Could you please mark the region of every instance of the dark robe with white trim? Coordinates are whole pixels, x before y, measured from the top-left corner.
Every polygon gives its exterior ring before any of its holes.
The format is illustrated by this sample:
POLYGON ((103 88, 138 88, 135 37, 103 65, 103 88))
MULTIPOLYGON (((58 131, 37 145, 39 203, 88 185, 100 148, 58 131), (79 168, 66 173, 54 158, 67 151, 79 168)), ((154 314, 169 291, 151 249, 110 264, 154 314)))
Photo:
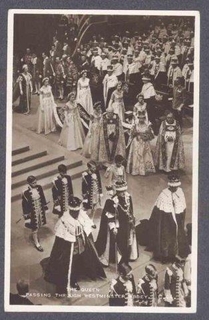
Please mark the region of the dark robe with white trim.
POLYGON ((185 197, 182 189, 178 187, 177 191, 173 193, 167 188, 163 190, 157 199, 152 212, 149 222, 149 245, 148 247, 153 253, 156 258, 161 258, 174 257, 175 255, 179 255, 182 257, 186 257, 190 252, 189 246, 187 240, 184 228, 185 217, 186 211, 186 206, 185 197))
POLYGON ((100 228, 97 239, 95 245, 99 256, 109 256, 109 262, 128 263, 129 261, 133 261, 137 259, 139 255, 137 242, 136 238, 135 227, 135 220, 133 212, 132 198, 127 192, 125 198, 121 198, 116 195, 111 199, 107 200, 104 207, 101 218, 100 228), (114 236, 112 230, 117 227, 117 234, 118 235, 114 236), (117 254, 117 262, 116 260, 116 254, 115 250, 117 246, 117 254))
POLYGON ((98 257, 93 241, 91 233, 91 228, 93 224, 91 220, 83 210, 80 211, 77 219, 74 219, 67 210, 58 221, 55 227, 55 240, 45 271, 45 280, 56 285, 61 292, 58 293, 67 293, 71 287, 75 284, 80 276, 86 276, 93 280, 97 278, 106 278, 104 271, 98 257))

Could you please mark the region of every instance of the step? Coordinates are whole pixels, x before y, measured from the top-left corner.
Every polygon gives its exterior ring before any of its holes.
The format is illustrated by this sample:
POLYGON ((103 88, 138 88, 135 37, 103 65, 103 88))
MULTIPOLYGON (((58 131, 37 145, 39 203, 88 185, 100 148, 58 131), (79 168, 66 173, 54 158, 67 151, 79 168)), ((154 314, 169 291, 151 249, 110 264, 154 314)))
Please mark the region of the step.
POLYGON ((30 151, 24 154, 25 155, 21 154, 18 154, 12 157, 12 166, 18 165, 24 163, 28 161, 42 157, 48 154, 46 150, 41 151, 37 152, 36 150, 36 152, 32 150, 30 150, 30 151))
MULTIPOLYGON (((66 168, 69 169, 77 167, 81 165, 82 165, 82 160, 78 160, 73 162, 74 163, 69 162, 69 160, 65 160, 58 162, 55 164, 50 165, 50 167, 49 168, 45 167, 35 170, 31 170, 29 175, 33 175, 39 180, 49 176, 53 175, 57 173, 57 168, 59 164, 64 164, 68 167, 66 168)), ((28 175, 28 173, 23 173, 25 174, 22 174, 13 178, 12 181, 12 189, 14 189, 20 186, 24 186, 26 182, 28 175)))
MULTIPOLYGON (((77 166, 68 170, 68 173, 71 177, 73 181, 74 180, 82 176, 82 172, 86 170, 86 166, 84 165, 80 165, 78 166, 77 166)), ((57 169, 56 172, 49 176, 38 180, 38 184, 39 184, 44 188, 42 189, 46 190, 52 187, 52 181, 54 177, 57 173, 57 169)), ((12 190, 12 199, 11 197, 12 202, 16 201, 21 199, 22 193, 23 189, 24 191, 24 186, 26 186, 26 182, 25 181, 24 185, 19 186, 19 187, 12 190)), ((62 162, 62 163, 66 164, 63 162, 62 162)))
POLYGON ((12 156, 15 155, 23 153, 30 150, 30 147, 28 146, 23 146, 21 147, 16 148, 18 149, 13 149, 12 152, 12 156))
POLYGON ((30 161, 25 163, 22 163, 13 167, 12 173, 12 177, 14 177, 22 174, 28 172, 32 172, 30 171, 34 170, 56 163, 65 159, 63 155, 61 156, 53 157, 50 155, 46 155, 46 156, 36 159, 30 161))

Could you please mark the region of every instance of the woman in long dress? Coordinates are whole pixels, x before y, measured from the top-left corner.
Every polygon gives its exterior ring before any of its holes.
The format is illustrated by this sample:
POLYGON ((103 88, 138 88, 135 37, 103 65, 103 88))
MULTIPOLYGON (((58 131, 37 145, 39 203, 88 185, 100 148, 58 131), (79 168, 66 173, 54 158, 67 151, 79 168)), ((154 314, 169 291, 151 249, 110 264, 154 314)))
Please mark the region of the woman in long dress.
POLYGON ((138 115, 144 115, 146 119, 146 124, 150 123, 149 122, 148 120, 147 105, 144 100, 144 95, 141 93, 139 93, 136 98, 138 99, 138 101, 134 106, 133 111, 133 115, 134 119, 137 118, 138 115))
POLYGON ((92 115, 91 114, 91 119, 89 127, 89 131, 85 139, 84 145, 82 151, 83 156, 87 158, 90 158, 95 161, 98 161, 97 156, 97 151, 99 147, 99 142, 98 137, 100 130, 101 123, 102 111, 101 103, 99 102, 98 102, 94 104, 94 111, 92 115))
POLYGON ((51 132, 55 132, 56 130, 56 123, 54 115, 54 110, 56 106, 52 92, 51 86, 49 84, 49 78, 44 78, 43 81, 43 85, 40 90, 40 104, 38 112, 38 120, 37 133, 39 133, 45 132, 43 133, 48 134, 51 132))
POLYGON ((185 160, 184 147, 181 134, 181 129, 179 123, 175 119, 172 111, 166 111, 166 118, 161 124, 157 141, 156 146, 154 160, 155 158, 155 164, 158 169, 163 171, 168 172, 175 170, 183 169, 185 165, 185 160))
POLYGON ((87 78, 87 71, 85 70, 83 70, 81 74, 83 76, 78 80, 77 87, 77 99, 76 97, 77 102, 81 104, 82 106, 86 111, 89 115, 93 113, 93 104, 91 92, 89 83, 91 79, 87 78))
POLYGON ((122 82, 118 82, 116 89, 117 90, 114 90, 112 94, 110 99, 109 106, 113 107, 114 113, 118 114, 119 117, 121 121, 124 121, 125 115, 125 109, 123 97, 124 94, 122 86, 122 82))
POLYGON ((154 137, 152 130, 150 126, 146 124, 146 119, 144 115, 139 114, 137 120, 136 118, 135 123, 132 128, 130 139, 132 139, 129 152, 127 163, 127 173, 134 175, 145 175, 149 172, 155 172, 155 168, 151 149, 149 141, 153 139, 154 137))
POLYGON ((85 141, 85 136, 84 131, 79 113, 78 107, 77 103, 75 99, 75 93, 71 92, 68 96, 67 102, 65 108, 65 118, 63 127, 61 132, 60 137, 59 143, 66 148, 71 151, 76 150, 83 147, 84 139, 85 141))

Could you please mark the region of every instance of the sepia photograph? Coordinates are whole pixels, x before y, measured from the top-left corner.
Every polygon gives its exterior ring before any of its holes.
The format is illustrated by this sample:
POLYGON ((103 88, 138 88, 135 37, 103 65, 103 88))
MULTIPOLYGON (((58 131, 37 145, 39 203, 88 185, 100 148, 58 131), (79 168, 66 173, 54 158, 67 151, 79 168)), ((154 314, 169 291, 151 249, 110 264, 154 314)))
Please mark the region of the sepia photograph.
POLYGON ((11 9, 8 14, 7 99, 6 202, 5 259, 5 311, 16 312, 83 312, 196 313, 197 296, 198 182, 199 122, 199 91, 200 19, 198 11, 86 10, 29 10, 11 9))

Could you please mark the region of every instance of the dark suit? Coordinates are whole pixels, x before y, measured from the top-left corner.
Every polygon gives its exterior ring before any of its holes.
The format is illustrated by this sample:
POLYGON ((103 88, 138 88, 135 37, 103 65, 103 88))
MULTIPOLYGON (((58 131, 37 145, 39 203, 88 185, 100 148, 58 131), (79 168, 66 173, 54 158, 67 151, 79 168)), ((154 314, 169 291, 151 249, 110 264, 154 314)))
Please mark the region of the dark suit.
POLYGON ((18 294, 14 294, 10 293, 10 304, 13 305, 34 305, 28 298, 21 296, 18 294))

